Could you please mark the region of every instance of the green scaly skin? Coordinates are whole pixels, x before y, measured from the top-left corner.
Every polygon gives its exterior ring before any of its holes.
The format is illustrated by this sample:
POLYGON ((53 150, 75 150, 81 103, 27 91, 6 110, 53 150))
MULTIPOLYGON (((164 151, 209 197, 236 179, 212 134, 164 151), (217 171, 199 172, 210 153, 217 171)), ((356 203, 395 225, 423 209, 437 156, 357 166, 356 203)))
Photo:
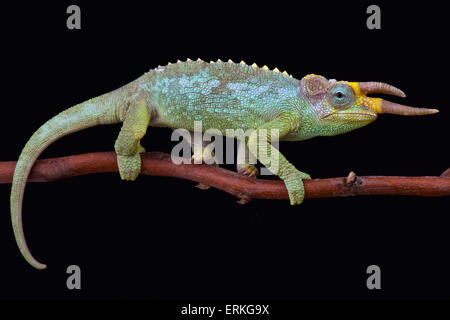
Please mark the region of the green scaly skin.
MULTIPOLYGON (((14 232, 20 250, 25 259, 35 268, 42 269, 47 267, 35 260, 28 249, 23 232, 21 210, 26 180, 35 161, 44 149, 53 142, 66 135, 92 126, 124 122, 115 144, 120 175, 123 180, 134 180, 139 175, 141 167, 140 152, 144 151, 139 142, 145 134, 148 126, 158 126, 194 130, 194 120, 202 121, 202 131, 212 128, 222 130, 231 129, 254 130, 248 138, 247 146, 265 166, 284 181, 289 194, 290 204, 300 204, 304 197, 303 179, 310 179, 309 175, 298 170, 271 144, 270 130, 278 130, 280 140, 298 141, 321 135, 336 135, 364 126, 376 118, 376 107, 378 102, 359 93, 354 83, 340 82, 350 97, 345 108, 329 94, 330 89, 336 82, 327 80, 321 76, 309 75, 300 80, 295 79, 287 74, 241 63, 192 61, 188 60, 152 70, 124 87, 67 109, 48 121, 34 133, 24 148, 18 160, 14 175, 11 194, 11 213, 14 232), (265 128, 269 133, 266 139, 258 139, 258 133, 265 128), (258 157, 259 149, 268 149, 268 157, 258 157), (272 167, 271 158, 278 161, 279 165, 272 167)), ((246 163, 243 168, 254 174, 256 168, 246 163)))

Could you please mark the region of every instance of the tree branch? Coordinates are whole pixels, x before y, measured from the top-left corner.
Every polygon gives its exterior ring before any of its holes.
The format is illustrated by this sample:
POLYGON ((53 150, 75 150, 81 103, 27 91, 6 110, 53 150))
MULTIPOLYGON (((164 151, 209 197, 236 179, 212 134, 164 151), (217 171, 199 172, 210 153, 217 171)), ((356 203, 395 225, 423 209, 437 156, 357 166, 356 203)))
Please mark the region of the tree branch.
MULTIPOLYGON (((268 180, 245 177, 231 171, 214 166, 206 165, 183 164, 177 165, 172 162, 168 154, 156 152, 142 153, 142 174, 146 175, 175 177, 198 182, 201 189, 212 187, 222 190, 239 198, 241 203, 246 203, 253 198, 266 199, 288 199, 288 193, 282 181, 268 180)), ((434 176, 412 177, 386 176, 366 176, 358 177, 352 171, 347 177, 305 180, 305 198, 315 198, 366 195, 397 195, 420 196, 450 196, 450 169, 447 169, 440 177, 434 176)), ((116 154, 112 152, 99 152, 57 158, 38 160, 30 173, 28 182, 47 182, 80 175, 104 172, 118 172, 116 154)), ((11 183, 16 162, 0 162, 0 183, 11 183)))

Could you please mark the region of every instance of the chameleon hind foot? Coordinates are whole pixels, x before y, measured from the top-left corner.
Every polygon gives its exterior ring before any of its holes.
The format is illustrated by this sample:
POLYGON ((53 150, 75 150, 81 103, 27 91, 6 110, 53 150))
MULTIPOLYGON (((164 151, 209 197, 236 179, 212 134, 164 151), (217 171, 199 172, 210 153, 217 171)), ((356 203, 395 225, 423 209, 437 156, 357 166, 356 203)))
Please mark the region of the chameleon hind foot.
POLYGON ((242 175, 252 177, 257 177, 259 174, 259 170, 253 165, 250 164, 246 165, 238 165, 237 168, 237 172, 242 175))
POLYGON ((137 153, 129 156, 117 155, 117 162, 121 179, 123 180, 127 180, 132 181, 136 179, 139 174, 141 170, 141 160, 140 155, 141 154, 137 153))

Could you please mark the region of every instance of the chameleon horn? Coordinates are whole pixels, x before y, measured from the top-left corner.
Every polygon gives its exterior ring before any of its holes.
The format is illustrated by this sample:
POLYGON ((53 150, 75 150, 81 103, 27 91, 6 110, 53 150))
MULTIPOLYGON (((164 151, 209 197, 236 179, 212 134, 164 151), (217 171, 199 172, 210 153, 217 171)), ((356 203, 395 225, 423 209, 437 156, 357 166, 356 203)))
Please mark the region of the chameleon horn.
POLYGON ((382 100, 382 102, 378 110, 377 109, 377 113, 383 113, 401 115, 409 116, 424 115, 437 113, 440 111, 436 109, 420 108, 411 107, 399 104, 384 100, 382 100))
POLYGON ((401 90, 393 86, 386 83, 380 82, 359 82, 358 85, 361 93, 365 94, 372 93, 379 93, 392 95, 402 97, 406 97, 405 93, 401 90))

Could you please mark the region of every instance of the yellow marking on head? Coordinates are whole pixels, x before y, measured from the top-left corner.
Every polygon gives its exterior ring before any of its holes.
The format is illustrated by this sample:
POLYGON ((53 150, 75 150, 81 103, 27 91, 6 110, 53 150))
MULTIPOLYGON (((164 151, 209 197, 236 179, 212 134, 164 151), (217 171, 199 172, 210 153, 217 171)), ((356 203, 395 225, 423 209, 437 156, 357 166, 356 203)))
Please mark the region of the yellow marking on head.
POLYGON ((368 97, 360 91, 359 84, 358 82, 346 82, 353 90, 355 94, 356 98, 356 99, 355 103, 360 106, 363 106, 369 108, 375 112, 376 113, 382 113, 381 107, 383 100, 380 98, 376 98, 368 97))
POLYGON ((186 62, 191 62, 193 61, 189 58, 187 58, 186 62))
POLYGON ((255 62, 254 64, 253 62, 252 67, 257 68, 258 68, 257 64, 255 62))
POLYGON ((234 62, 230 59, 229 58, 228 63, 232 63, 234 62))
POLYGON ((273 71, 277 73, 279 73, 280 72, 278 68, 275 68, 273 71))
POLYGON ((353 90, 356 96, 358 96, 362 93, 360 91, 358 82, 347 82, 347 83, 353 90))
POLYGON ((242 65, 246 65, 246 64, 243 60, 239 63, 242 65))
POLYGON ((306 79, 312 77, 320 77, 324 78, 325 77, 315 74, 312 73, 307 75, 304 77, 306 79))
POLYGON ((269 70, 269 69, 266 64, 265 66, 264 64, 263 69, 265 70, 269 70))
POLYGON ((375 112, 378 114, 382 113, 381 104, 382 106, 383 100, 380 98, 367 98, 370 99, 371 105, 370 103, 370 108, 375 112))
POLYGON ((282 74, 286 76, 288 76, 290 75, 286 72, 288 71, 284 71, 282 74))

